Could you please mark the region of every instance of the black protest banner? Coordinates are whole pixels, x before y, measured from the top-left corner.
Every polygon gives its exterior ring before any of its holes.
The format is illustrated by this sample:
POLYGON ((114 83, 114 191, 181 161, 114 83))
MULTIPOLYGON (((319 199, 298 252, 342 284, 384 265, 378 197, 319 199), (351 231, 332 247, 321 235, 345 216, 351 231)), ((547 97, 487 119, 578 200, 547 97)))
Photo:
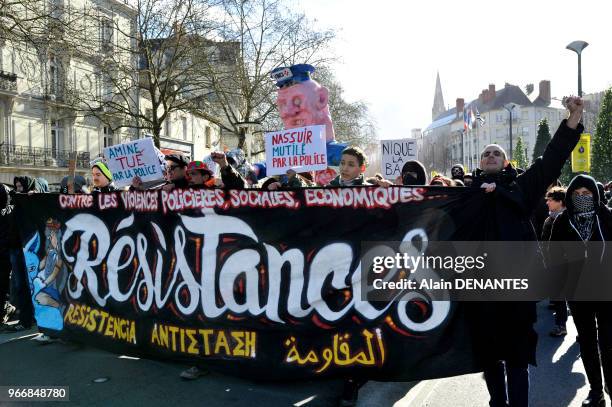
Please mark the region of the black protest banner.
POLYGON ((408 292, 397 302, 367 302, 360 294, 362 287, 359 258, 361 241, 405 241, 462 239, 479 210, 474 192, 465 189, 392 187, 388 188, 309 189, 292 191, 220 190, 127 191, 108 194, 80 195, 41 194, 17 197, 19 223, 37 323, 44 331, 125 353, 140 354, 206 365, 234 373, 262 379, 289 379, 320 376, 361 376, 383 380, 413 380, 447 376, 476 371, 472 344, 462 307, 447 301, 430 301, 418 292, 408 292))

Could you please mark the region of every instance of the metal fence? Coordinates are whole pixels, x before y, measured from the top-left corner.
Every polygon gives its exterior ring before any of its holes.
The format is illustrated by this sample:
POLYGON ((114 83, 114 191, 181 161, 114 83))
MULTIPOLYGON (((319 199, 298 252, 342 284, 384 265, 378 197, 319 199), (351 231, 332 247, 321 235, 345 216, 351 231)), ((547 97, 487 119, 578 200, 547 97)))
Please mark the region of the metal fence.
MULTIPOLYGON (((0 166, 21 166, 44 167, 68 167, 71 155, 75 153, 65 150, 61 150, 46 148, 32 147, 17 145, 4 144, 0 146, 0 166)), ((90 161, 90 152, 76 152, 76 167, 79 168, 88 168, 90 161)))

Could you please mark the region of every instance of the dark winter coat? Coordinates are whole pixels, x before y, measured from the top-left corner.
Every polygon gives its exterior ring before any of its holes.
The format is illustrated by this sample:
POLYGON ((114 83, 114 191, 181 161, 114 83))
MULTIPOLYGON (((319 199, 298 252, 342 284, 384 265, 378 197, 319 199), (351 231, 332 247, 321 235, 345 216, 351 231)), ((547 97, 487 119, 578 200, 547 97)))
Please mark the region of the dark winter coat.
POLYGON ((224 187, 228 189, 244 189, 248 186, 246 181, 237 170, 230 165, 228 165, 220 170, 221 177, 224 187))
POLYGON ((543 227, 545 222, 549 216, 549 210, 546 201, 545 197, 542 197, 537 206, 535 210, 531 220, 536 232, 536 236, 541 237, 542 235, 543 227))
POLYGON ((612 239, 612 211, 602 203, 596 183, 592 177, 585 175, 578 175, 571 182, 567 189, 566 196, 566 210, 555 219, 552 227, 550 253, 551 259, 555 262, 553 271, 559 276, 559 281, 563 283, 561 295, 569 299, 573 298, 582 300, 603 298, 607 297, 604 293, 598 294, 599 289, 609 291, 612 280, 601 280, 610 274, 607 262, 610 258, 612 247, 607 247, 612 239), (573 217, 575 212, 571 194, 577 189, 583 187, 592 192, 595 212, 594 219, 588 244, 583 240, 574 224, 573 217), (595 273, 602 271, 604 275, 595 273))
MULTIPOLYGON (((575 130, 568 127, 564 120, 548 145, 542 157, 538 158, 524 173, 520 174, 510 165, 497 174, 487 174, 479 170, 475 172, 473 186, 478 187, 484 183, 496 182, 496 188, 493 192, 484 194, 485 206, 479 224, 484 226, 485 231, 475 231, 480 239, 488 241, 533 241, 537 239, 530 217, 551 183, 559 177, 562 167, 577 143, 584 127, 580 125, 575 130)), ((537 335, 533 328, 536 318, 535 302, 489 302, 468 304, 468 310, 472 311, 471 317, 475 318, 476 332, 475 346, 480 352, 483 362, 489 364, 497 360, 535 364, 535 353, 537 341, 537 335)), ((517 261, 526 261, 540 255, 536 253, 527 253, 517 258, 517 261)))
MULTIPOLYGON (((4 184, 0 184, 0 258, 8 258, 9 253, 10 227, 11 223, 10 218, 12 214, 13 207, 10 203, 9 189, 4 184)), ((0 306, 3 306, 2 300, 0 297, 0 306)))
MULTIPOLYGON (((353 179, 353 184, 350 186, 362 186, 371 185, 371 184, 365 181, 363 174, 360 174, 360 176, 354 180, 353 179)), ((335 187, 343 186, 342 185, 340 180, 341 176, 339 175, 331 181, 328 186, 335 187)))
POLYGON ((168 183, 175 185, 174 186, 174 188, 184 189, 189 188, 189 183, 187 179, 187 178, 184 177, 177 180, 174 180, 168 183))
POLYGON ((541 236, 540 240, 544 243, 548 243, 551 237, 552 230, 553 224, 555 220, 560 214, 560 213, 555 216, 553 215, 549 215, 544 222, 544 223, 542 227, 541 236))
POLYGON ((487 213, 483 214, 492 226, 486 233, 487 240, 496 241, 526 241, 537 240, 534 229, 530 221, 530 217, 551 183, 559 177, 562 167, 576 144, 584 128, 580 123, 577 129, 570 129, 564 120, 548 145, 542 157, 537 158, 531 166, 523 173, 518 175, 515 169, 510 165, 499 173, 494 175, 486 174, 479 170, 475 172, 472 186, 477 187, 484 183, 496 182, 496 188, 494 192, 487 194, 484 198, 488 200, 487 213))

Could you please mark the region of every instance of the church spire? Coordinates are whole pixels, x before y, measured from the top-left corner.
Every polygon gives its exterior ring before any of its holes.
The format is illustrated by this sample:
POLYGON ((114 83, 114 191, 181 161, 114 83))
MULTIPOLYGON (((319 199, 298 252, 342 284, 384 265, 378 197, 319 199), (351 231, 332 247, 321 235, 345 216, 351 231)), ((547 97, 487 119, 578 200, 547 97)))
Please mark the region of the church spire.
POLYGON ((442 92, 440 79, 439 72, 437 72, 436 86, 434 100, 432 110, 432 122, 438 116, 442 113, 446 111, 442 92))

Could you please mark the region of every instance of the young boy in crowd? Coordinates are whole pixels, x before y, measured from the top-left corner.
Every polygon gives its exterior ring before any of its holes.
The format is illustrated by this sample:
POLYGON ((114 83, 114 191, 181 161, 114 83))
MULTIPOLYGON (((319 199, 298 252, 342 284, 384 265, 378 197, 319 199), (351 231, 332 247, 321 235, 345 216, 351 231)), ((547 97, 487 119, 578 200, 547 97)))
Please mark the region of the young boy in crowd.
POLYGON ((329 186, 346 186, 371 185, 365 181, 363 173, 365 172, 366 164, 366 157, 363 151, 358 147, 348 147, 343 150, 340 163, 340 175, 330 182, 329 186))

